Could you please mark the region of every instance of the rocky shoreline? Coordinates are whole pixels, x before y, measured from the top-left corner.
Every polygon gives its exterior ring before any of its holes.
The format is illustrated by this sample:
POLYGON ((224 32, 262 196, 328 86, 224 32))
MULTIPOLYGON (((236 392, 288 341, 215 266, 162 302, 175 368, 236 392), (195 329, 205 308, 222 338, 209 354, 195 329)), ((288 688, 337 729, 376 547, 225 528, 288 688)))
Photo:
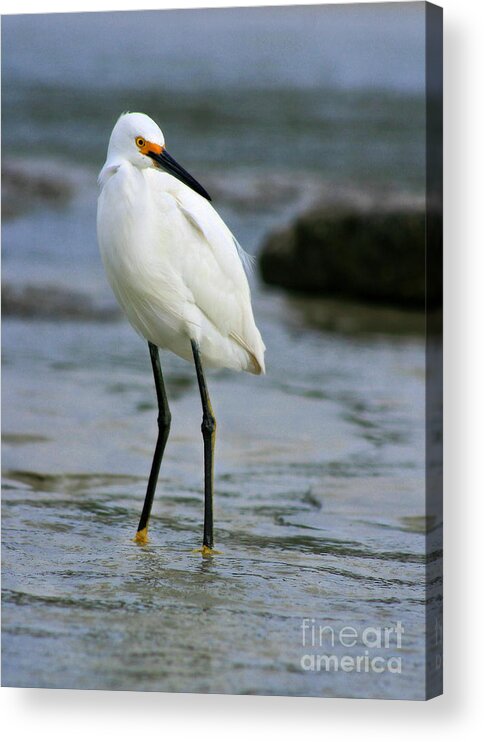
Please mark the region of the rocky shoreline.
POLYGON ((39 205, 48 205, 53 206, 62 205, 68 202, 72 196, 74 189, 72 179, 68 177, 60 164, 54 162, 41 160, 37 161, 30 161, 18 159, 7 159, 2 162, 2 213, 4 219, 10 219, 20 215, 39 205))
POLYGON ((437 307, 441 301, 440 281, 426 282, 426 267, 437 275, 442 266, 438 264, 438 256, 432 252, 432 265, 426 255, 425 233, 426 213, 423 199, 398 196, 391 197, 325 202, 300 215, 284 229, 269 234, 262 246, 260 254, 260 269, 263 280, 268 284, 307 294, 343 298, 415 309, 426 307, 437 307))
POLYGON ((34 320, 76 321, 109 322, 119 319, 121 314, 114 302, 107 305, 97 303, 87 294, 51 285, 30 285, 16 286, 3 282, 2 287, 1 307, 3 316, 34 320))

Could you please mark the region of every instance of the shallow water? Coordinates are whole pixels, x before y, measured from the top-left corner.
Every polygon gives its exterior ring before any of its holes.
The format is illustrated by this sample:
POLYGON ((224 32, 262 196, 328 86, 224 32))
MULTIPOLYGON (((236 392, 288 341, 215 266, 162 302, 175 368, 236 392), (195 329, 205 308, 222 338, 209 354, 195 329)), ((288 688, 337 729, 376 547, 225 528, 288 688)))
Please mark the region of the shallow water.
MULTIPOLYGON (((5 100, 4 145, 8 151, 17 132, 37 145, 31 169, 66 171, 72 198, 55 206, 36 201, 3 226, 3 279, 17 293, 15 307, 8 297, 3 324, 3 684, 25 686, 402 698, 424 696, 424 632, 430 598, 426 593, 426 539, 438 541, 440 523, 426 517, 424 494, 424 399, 425 350, 421 316, 336 302, 287 297, 253 282, 255 314, 267 346, 267 375, 264 379, 218 371, 209 374, 209 386, 218 421, 215 511, 218 555, 208 560, 194 552, 202 538, 202 473, 201 410, 193 367, 168 354, 161 354, 173 418, 152 517, 149 544, 141 548, 132 541, 142 505, 156 433, 155 398, 146 346, 116 313, 97 253, 95 234, 96 176, 113 116, 122 108, 151 100, 180 148, 188 153, 182 164, 202 168, 220 211, 247 250, 255 254, 265 233, 339 183, 371 183, 423 192, 423 111, 416 53, 403 77, 396 47, 402 38, 420 48, 414 19, 396 26, 396 15, 379 29, 368 15, 389 64, 367 52, 368 22, 354 26, 352 54, 330 71, 331 46, 320 45, 319 69, 308 66, 302 41, 315 18, 297 25, 296 63, 289 81, 277 49, 285 49, 291 13, 272 26, 273 64, 262 95, 257 75, 233 90, 233 72, 250 73, 252 23, 243 24, 218 78, 206 47, 207 67, 197 70, 201 52, 197 46, 156 99, 147 82, 135 95, 129 84, 147 58, 135 58, 123 85, 112 60, 130 59, 125 15, 114 24, 85 17, 78 34, 61 35, 62 18, 9 20, 3 27, 7 60, 3 67, 5 100), (393 627, 403 625, 403 643, 376 650, 379 656, 402 658, 402 672, 310 671, 300 665, 307 652, 364 655, 363 629, 393 627), (356 646, 302 646, 303 620, 338 631, 350 625, 358 634, 356 646), (75 49, 89 39, 92 67, 73 65, 75 49), (92 72, 103 68, 113 86, 106 92, 92 72), (60 106, 65 117, 57 137, 53 114, 60 106), (35 26, 37 35, 30 45, 15 43, 35 26), (367 86, 376 78, 382 87, 370 97, 367 86), (70 70, 68 86, 57 70, 70 70), (291 157, 280 160, 291 140, 291 157)), ((339 48, 345 32, 345 18, 329 18, 313 32, 339 48)), ((159 47, 161 62, 179 46, 159 47)), ((146 54, 153 61, 153 41, 148 39, 146 54)))
POLYGON ((4 432, 3 579, 4 683, 18 685, 283 694, 415 697, 423 694, 422 664, 425 594, 425 516, 423 496, 423 341, 415 336, 372 335, 364 337, 302 328, 285 300, 276 295, 257 294, 256 312, 268 344, 269 374, 263 379, 221 372, 210 374, 210 386, 218 421, 216 484, 216 541, 221 554, 207 561, 192 551, 200 544, 202 509, 202 457, 198 392, 191 367, 166 354, 163 359, 174 420, 152 517, 150 545, 142 548, 131 542, 141 507, 156 429, 155 403, 146 348, 124 323, 34 323, 13 319, 4 321, 4 432), (301 669, 301 620, 311 617, 336 628, 405 625, 404 674, 309 673, 301 669))

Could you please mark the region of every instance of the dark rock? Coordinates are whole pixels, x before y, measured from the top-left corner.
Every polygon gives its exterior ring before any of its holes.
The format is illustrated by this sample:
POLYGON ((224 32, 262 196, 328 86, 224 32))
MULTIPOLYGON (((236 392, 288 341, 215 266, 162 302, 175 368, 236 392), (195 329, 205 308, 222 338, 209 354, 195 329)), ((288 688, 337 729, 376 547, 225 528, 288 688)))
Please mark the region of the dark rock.
POLYGON ((30 210, 39 204, 58 205, 63 205, 71 198, 73 191, 73 185, 70 179, 66 177, 60 165, 43 161, 31 162, 20 160, 9 160, 2 163, 2 213, 4 218, 12 218, 30 210))
POLYGON ((53 286, 14 286, 5 283, 2 287, 2 297, 1 304, 3 316, 15 317, 33 320, 45 319, 59 321, 80 321, 109 322, 119 318, 120 312, 114 304, 107 306, 97 304, 87 295, 77 292, 53 286))
MULTIPOLYGON (((380 209, 338 205, 320 207, 302 215, 289 227, 268 237, 263 245, 260 258, 261 273, 265 282, 296 291, 325 296, 329 295, 415 308, 424 306, 426 289, 425 212, 422 206, 397 206, 388 204, 380 209)), ((427 287, 427 306, 438 306, 440 299, 440 281, 433 281, 431 293, 427 287)), ((427 266, 434 271, 441 271, 441 265, 427 266)), ((439 260, 437 251, 434 262, 439 260)))

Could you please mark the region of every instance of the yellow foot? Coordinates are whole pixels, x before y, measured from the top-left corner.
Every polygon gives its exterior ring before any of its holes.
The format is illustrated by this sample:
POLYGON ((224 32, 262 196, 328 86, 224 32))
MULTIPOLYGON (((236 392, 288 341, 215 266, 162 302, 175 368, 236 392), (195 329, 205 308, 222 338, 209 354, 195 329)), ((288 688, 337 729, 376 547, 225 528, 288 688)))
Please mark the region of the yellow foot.
POLYGON ((148 542, 148 530, 146 526, 145 528, 137 532, 133 540, 136 543, 140 545, 146 545, 148 542))
POLYGON ((222 552, 218 550, 216 550, 205 545, 201 546, 203 547, 193 550, 195 554, 196 553, 201 553, 202 557, 209 557, 217 554, 221 554, 222 552))

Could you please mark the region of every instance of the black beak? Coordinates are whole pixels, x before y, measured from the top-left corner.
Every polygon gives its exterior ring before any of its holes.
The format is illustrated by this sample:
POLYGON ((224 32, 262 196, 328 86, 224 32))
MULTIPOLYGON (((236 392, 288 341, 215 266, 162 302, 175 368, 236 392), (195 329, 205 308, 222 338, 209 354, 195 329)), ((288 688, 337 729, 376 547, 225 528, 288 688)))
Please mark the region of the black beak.
POLYGON ((157 166, 161 168, 178 179, 186 185, 211 202, 211 198, 205 189, 182 167, 177 163, 175 159, 170 156, 164 148, 159 154, 151 151, 147 153, 149 157, 151 157, 157 166))

